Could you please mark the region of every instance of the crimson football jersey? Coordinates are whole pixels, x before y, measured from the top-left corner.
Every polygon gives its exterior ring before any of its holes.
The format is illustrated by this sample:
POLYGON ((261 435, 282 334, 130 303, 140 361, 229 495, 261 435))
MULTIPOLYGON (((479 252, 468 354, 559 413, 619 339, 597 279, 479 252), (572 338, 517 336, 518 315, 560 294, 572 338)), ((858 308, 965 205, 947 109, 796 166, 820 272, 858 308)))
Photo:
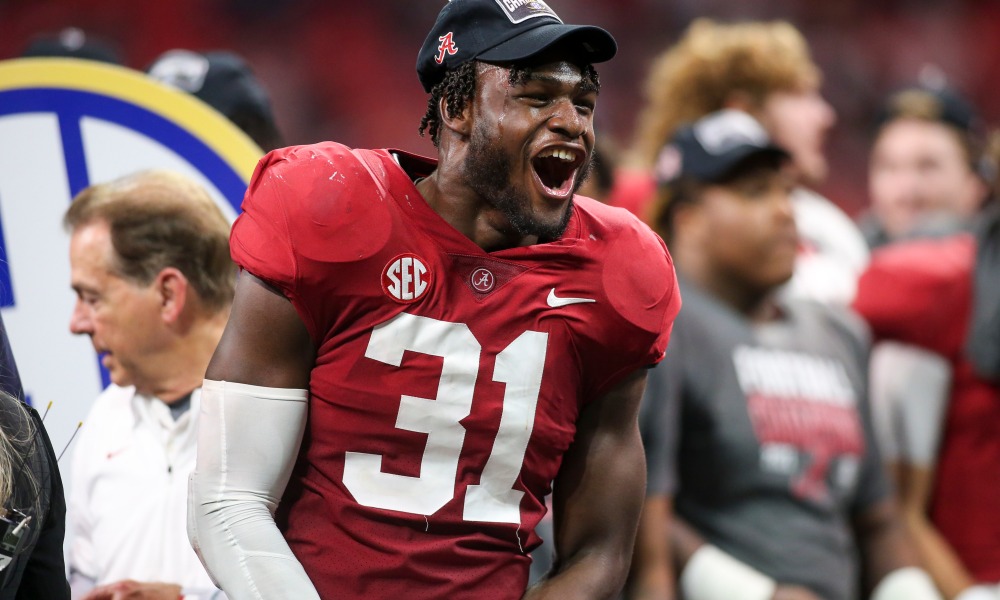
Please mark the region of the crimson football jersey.
POLYGON ((545 512, 544 498, 575 435, 575 423, 584 404, 608 391, 628 373, 661 360, 680 301, 672 264, 662 240, 629 213, 577 196, 565 235, 558 241, 488 253, 446 223, 424 200, 412 182, 435 169, 432 161, 398 152, 359 150, 327 143, 272 151, 257 167, 231 236, 232 257, 243 269, 281 289, 297 310, 318 348, 310 383, 309 421, 296 468, 279 508, 278 525, 323 598, 520 599, 526 585, 530 551, 541 542, 533 531, 545 512))
POLYGON ((978 581, 993 582, 1000 580, 1000 489, 993 478, 1000 468, 1000 389, 977 374, 964 350, 973 306, 973 272, 976 254, 976 239, 971 235, 963 234, 939 240, 924 240, 893 245, 873 254, 871 264, 859 281, 855 309, 868 320, 876 337, 909 343, 937 352, 948 360, 952 369, 952 382, 930 505, 930 518, 978 581))

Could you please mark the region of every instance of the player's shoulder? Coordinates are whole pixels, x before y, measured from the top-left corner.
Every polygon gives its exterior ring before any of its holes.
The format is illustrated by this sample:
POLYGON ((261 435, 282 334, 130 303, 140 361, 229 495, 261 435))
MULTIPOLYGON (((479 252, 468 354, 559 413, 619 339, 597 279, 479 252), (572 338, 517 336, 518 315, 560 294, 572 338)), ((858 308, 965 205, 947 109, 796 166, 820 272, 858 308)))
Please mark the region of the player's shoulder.
POLYGON ((873 252, 866 277, 890 277, 898 282, 907 282, 920 285, 949 285, 958 280, 969 277, 972 271, 976 252, 976 242, 973 235, 964 233, 937 239, 926 239, 897 243, 873 252))
MULTIPOLYGON (((315 144, 277 149, 260 160, 242 204, 243 211, 234 226, 231 240, 234 256, 243 267, 268 280, 280 278, 280 273, 296 270, 283 259, 276 256, 278 247, 288 247, 294 255, 306 254, 321 262, 340 262, 371 256, 390 238, 392 220, 389 213, 396 204, 390 201, 390 166, 395 164, 385 150, 357 150, 331 141, 315 144)), ((397 173, 396 182, 404 181, 405 176, 397 173)))
POLYGON ((627 246, 634 245, 649 245, 663 248, 661 254, 666 255, 665 246, 660 238, 639 218, 624 208, 608 205, 584 196, 575 196, 574 203, 580 223, 580 236, 592 239, 603 239, 627 246))
POLYGON ((904 335, 910 337, 924 339, 926 343, 941 343, 939 333, 952 328, 951 323, 961 315, 970 298, 976 253, 976 241, 974 236, 962 233, 945 238, 918 240, 895 244, 874 252, 870 263, 858 281, 858 288, 853 307, 864 316, 879 337, 904 335), (953 307, 949 310, 941 310, 942 306, 953 307))
POLYGON ((959 331, 969 309, 976 250, 975 238, 968 234, 959 234, 948 238, 921 240, 896 244, 875 252, 867 269, 860 278, 853 306, 866 320, 878 339, 896 339, 940 351, 960 343, 959 331))
POLYGON ((890 245, 873 253, 869 265, 859 278, 854 306, 870 323, 874 319, 900 319, 904 314, 913 317, 937 310, 942 302, 955 301, 970 287, 974 265, 976 244, 973 235, 959 234, 946 238, 917 240, 890 245))
POLYGON ((364 153, 373 153, 377 151, 356 150, 341 144, 327 141, 313 144, 279 148, 265 155, 258 163, 248 189, 248 199, 257 196, 265 189, 288 201, 312 201, 320 199, 327 201, 347 196, 358 187, 377 187, 373 174, 364 161, 364 153))
POLYGON ((680 305, 680 297, 672 259, 662 239, 637 217, 625 209, 606 205, 589 198, 578 196, 575 201, 580 222, 579 234, 583 243, 598 242, 602 247, 601 275, 604 291, 615 310, 628 321, 646 331, 657 332, 676 315, 680 305))

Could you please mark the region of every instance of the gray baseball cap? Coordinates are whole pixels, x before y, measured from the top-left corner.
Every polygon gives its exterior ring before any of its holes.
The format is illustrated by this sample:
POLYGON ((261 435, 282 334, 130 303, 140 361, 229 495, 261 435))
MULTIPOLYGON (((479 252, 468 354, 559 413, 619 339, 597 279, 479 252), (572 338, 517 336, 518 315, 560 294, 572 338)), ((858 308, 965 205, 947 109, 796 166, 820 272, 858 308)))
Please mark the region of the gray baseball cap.
POLYGON ((766 131, 753 117, 742 111, 727 109, 710 114, 692 124, 680 128, 660 153, 654 170, 658 183, 667 183, 683 177, 705 182, 717 182, 723 180, 747 160, 754 156, 769 155, 779 158, 789 158, 788 152, 772 142, 766 131))

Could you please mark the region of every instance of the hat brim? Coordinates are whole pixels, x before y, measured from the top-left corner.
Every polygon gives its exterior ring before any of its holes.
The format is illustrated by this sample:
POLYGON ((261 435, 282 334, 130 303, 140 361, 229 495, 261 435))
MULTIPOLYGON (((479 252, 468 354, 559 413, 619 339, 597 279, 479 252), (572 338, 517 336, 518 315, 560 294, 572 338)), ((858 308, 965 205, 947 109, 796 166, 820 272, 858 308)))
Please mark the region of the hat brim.
POLYGON ((594 64, 607 61, 614 57, 617 51, 617 45, 610 33, 599 27, 584 25, 570 25, 558 23, 545 23, 501 43, 479 54, 476 59, 489 62, 514 62, 524 60, 538 55, 550 48, 560 45, 565 46, 568 57, 583 64, 594 64))
POLYGON ((747 144, 733 149, 726 154, 725 158, 717 157, 707 162, 714 163, 710 167, 706 166, 700 169, 683 170, 683 175, 688 175, 697 180, 711 183, 722 182, 752 158, 760 156, 772 156, 780 160, 790 159, 790 154, 782 148, 772 145, 761 147, 747 144))

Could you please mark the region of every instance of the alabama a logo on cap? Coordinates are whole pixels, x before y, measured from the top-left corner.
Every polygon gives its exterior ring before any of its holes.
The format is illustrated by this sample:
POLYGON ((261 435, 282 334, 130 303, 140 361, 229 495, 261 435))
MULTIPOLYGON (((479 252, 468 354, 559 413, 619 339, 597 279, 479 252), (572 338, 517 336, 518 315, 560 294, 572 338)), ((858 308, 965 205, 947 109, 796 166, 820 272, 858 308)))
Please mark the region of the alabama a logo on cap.
POLYGON ((424 262, 415 254, 408 253, 397 256, 388 263, 382 273, 382 284, 383 290, 389 297, 398 302, 407 304, 417 301, 430 289, 431 275, 424 262))
POLYGON ((555 19, 561 23, 562 21, 554 11, 544 2, 540 0, 496 0, 497 3, 505 13, 512 23, 517 24, 529 19, 539 17, 550 17, 555 19))
POLYGON ((446 54, 449 55, 455 55, 458 51, 458 47, 455 45, 453 37, 453 32, 449 32, 438 38, 441 43, 438 47, 438 53, 434 60, 439 64, 443 63, 446 54))

